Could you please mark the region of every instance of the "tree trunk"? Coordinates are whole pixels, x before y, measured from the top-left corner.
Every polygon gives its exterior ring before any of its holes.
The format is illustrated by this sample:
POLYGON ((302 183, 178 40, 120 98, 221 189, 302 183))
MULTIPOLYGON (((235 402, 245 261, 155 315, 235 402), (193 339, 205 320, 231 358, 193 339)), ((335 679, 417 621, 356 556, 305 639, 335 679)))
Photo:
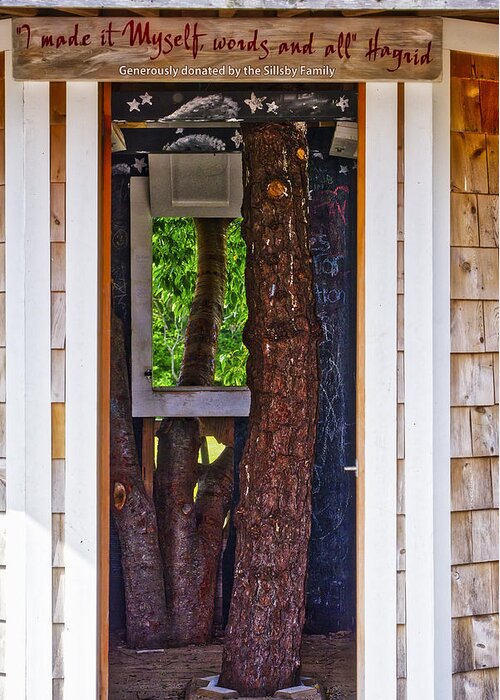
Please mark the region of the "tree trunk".
MULTIPOLYGON (((222 544, 223 525, 230 501, 232 485, 232 447, 227 447, 217 461, 210 465, 199 465, 200 427, 198 418, 167 418, 162 421, 158 434, 159 444, 154 488, 164 572, 169 629, 168 634, 168 646, 208 643, 211 639, 213 622, 217 570, 222 544), (197 483, 198 491, 195 503, 194 490, 197 483)), ((198 255, 198 272, 195 292, 186 333, 186 338, 179 386, 209 386, 213 385, 218 334, 222 323, 226 276, 226 230, 231 220, 215 219, 195 219, 198 255)))
POLYGON ((146 494, 141 476, 133 430, 127 366, 122 324, 113 312, 112 320, 111 401, 110 425, 111 435, 110 456, 111 496, 112 512, 117 526, 122 552, 122 566, 125 590, 127 643, 131 648, 159 648, 165 645, 167 626, 165 597, 156 516, 153 502, 146 494))
POLYGON ((301 637, 305 614, 305 583, 311 512, 311 478, 315 441, 318 381, 317 345, 319 330, 314 308, 312 269, 308 241, 308 216, 307 142, 305 124, 290 124, 243 125, 244 141, 243 170, 244 174, 243 231, 247 247, 246 289, 249 316, 243 335, 250 354, 247 369, 251 400, 248 438, 240 466, 240 502, 235 514, 237 537, 235 579, 224 649, 220 685, 238 690, 242 696, 271 696, 277 689, 294 685, 299 679, 301 637))

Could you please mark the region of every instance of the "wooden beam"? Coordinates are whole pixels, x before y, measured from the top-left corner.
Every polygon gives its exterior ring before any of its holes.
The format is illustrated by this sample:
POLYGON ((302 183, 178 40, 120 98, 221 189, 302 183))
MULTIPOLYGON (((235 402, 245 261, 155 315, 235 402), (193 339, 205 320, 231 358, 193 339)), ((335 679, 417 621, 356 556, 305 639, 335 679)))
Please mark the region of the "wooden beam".
MULTIPOLYGON (((176 9, 222 9, 221 6, 233 9, 253 9, 270 10, 274 9, 331 10, 351 10, 356 9, 356 4, 351 0, 175 0, 176 9)), ((76 0, 32 0, 28 2, 24 0, 9 0, 10 8, 16 8, 27 7, 48 9, 52 8, 59 9, 73 8, 76 0)), ((498 10, 498 3, 494 0, 448 0, 446 4, 446 10, 498 10)), ((398 11, 436 10, 436 0, 398 0, 397 7, 398 11)), ((363 10, 395 10, 395 0, 365 0, 357 3, 358 9, 363 10)), ((124 0, 86 0, 86 7, 97 7, 101 9, 114 9, 129 10, 128 3, 124 0)), ((171 9, 172 4, 171 0, 155 0, 155 8, 162 9, 171 9)), ((135 9, 151 8, 151 0, 134 0, 135 9)))

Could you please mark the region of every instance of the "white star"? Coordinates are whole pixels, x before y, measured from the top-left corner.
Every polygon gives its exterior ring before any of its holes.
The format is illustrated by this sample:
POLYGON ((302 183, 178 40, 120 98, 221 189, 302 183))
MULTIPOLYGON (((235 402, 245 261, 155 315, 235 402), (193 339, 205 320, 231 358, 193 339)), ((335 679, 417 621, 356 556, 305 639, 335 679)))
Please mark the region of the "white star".
POLYGON ((178 134, 182 134, 184 132, 184 128, 177 128, 175 133, 178 134))
POLYGON ((263 105, 267 97, 258 98, 253 91, 250 98, 243 101, 250 107, 252 115, 258 110, 263 109, 263 105))
POLYGON ((349 105, 349 99, 344 96, 342 96, 335 104, 336 106, 340 108, 343 113, 347 107, 348 109, 349 105))
POLYGON ((142 95, 140 95, 141 103, 142 105, 147 104, 152 105, 152 101, 153 97, 146 92, 142 95))
POLYGON ((348 166, 340 165, 339 175, 340 174, 348 174, 348 166))
POLYGON ((134 160, 135 160, 134 164, 132 167, 136 168, 140 174, 142 174, 142 170, 147 168, 146 159, 144 158, 139 159, 135 158, 134 160))
POLYGON ((135 110, 136 111, 140 111, 140 103, 134 98, 131 102, 127 102, 130 108, 129 111, 131 112, 135 110))
POLYGON ((313 151, 312 155, 317 158, 324 159, 322 153, 316 150, 317 151, 313 151))
POLYGON ((243 142, 243 138, 241 134, 238 130, 235 130, 234 136, 230 138, 234 143, 236 148, 239 148, 242 142, 243 142))
POLYGON ((272 113, 276 114, 278 111, 279 107, 275 102, 274 100, 271 102, 266 103, 268 108, 267 111, 268 113, 272 113))

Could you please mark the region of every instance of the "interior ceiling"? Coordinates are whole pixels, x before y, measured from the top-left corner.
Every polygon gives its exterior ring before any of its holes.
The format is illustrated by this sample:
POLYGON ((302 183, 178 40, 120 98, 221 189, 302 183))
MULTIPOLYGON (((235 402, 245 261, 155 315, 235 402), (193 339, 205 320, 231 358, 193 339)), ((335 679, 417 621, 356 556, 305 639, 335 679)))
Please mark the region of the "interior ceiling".
POLYGON ((414 10, 410 11, 360 10, 345 10, 341 11, 325 10, 302 10, 298 9, 280 10, 266 10, 254 9, 250 10, 236 9, 188 10, 170 10, 150 8, 126 9, 76 8, 61 8, 57 9, 24 7, 10 7, 0 6, 0 18, 15 17, 53 16, 58 17, 136 16, 153 17, 173 17, 177 16, 196 17, 221 17, 225 18, 240 17, 279 17, 284 18, 301 16, 302 17, 364 17, 376 15, 381 16, 435 16, 448 17, 493 23, 498 23, 499 10, 480 10, 476 9, 468 10, 414 10))

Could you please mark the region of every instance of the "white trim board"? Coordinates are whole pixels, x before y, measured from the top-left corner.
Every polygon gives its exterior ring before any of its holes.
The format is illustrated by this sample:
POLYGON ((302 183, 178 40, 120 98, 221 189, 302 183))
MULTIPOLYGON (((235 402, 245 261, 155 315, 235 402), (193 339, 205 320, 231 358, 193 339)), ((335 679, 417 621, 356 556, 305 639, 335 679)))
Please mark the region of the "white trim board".
POLYGON ((66 439, 65 593, 64 680, 65 697, 95 700, 97 692, 97 641, 98 637, 97 564, 98 532, 97 528, 98 418, 98 285, 99 176, 98 83, 68 82, 67 87, 66 253, 66 315, 67 333, 66 356, 66 439))
POLYGON ((365 279, 365 408, 364 481, 364 561, 357 569, 364 571, 363 591, 364 629, 364 699, 369 700, 396 700, 396 694, 396 443, 396 424, 397 252, 397 84, 370 83, 366 87, 365 279))

